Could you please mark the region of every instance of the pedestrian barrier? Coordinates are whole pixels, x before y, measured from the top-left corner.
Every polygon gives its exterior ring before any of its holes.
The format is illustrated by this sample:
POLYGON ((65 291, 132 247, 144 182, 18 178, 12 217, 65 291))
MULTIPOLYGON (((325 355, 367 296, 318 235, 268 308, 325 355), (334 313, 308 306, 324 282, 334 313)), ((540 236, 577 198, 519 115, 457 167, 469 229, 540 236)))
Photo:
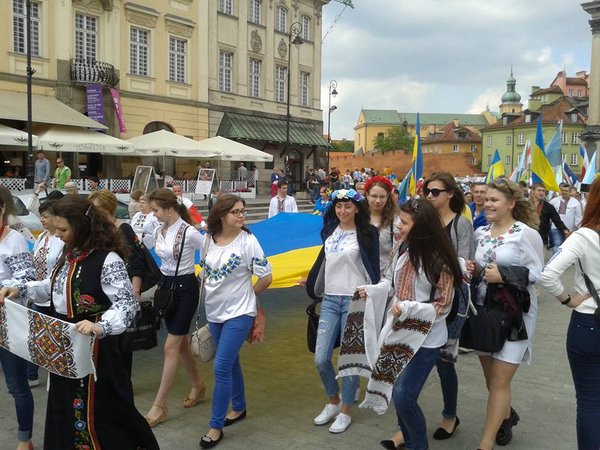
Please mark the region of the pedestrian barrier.
POLYGON ((0 177, 0 184, 6 187, 11 191, 20 191, 25 189, 26 178, 14 178, 0 177))

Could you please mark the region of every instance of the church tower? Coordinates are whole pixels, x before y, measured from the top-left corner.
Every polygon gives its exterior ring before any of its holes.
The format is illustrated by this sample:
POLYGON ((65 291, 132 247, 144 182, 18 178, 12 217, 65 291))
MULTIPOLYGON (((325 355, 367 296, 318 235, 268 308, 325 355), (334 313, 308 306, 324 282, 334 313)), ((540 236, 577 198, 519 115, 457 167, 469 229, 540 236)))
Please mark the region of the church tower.
POLYGON ((522 109, 521 96, 516 92, 515 88, 516 84, 516 80, 513 75, 512 66, 510 75, 507 80, 507 91, 501 98, 502 103, 499 105, 501 115, 510 114, 517 114, 521 113, 522 109))

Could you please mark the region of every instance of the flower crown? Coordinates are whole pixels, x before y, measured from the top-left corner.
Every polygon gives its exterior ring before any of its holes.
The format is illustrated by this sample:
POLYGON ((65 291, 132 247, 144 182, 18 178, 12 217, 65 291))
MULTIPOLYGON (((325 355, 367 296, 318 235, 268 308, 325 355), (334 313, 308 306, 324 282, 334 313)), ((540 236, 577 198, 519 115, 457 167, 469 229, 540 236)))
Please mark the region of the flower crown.
POLYGON ((332 201, 338 199, 338 200, 347 199, 353 200, 359 202, 365 198, 353 189, 340 189, 333 192, 330 197, 332 201))
POLYGON ((379 176, 374 176, 376 177, 369 178, 366 183, 365 186, 365 191, 368 192, 373 184, 377 182, 384 184, 389 192, 392 192, 394 188, 392 183, 387 177, 379 176))

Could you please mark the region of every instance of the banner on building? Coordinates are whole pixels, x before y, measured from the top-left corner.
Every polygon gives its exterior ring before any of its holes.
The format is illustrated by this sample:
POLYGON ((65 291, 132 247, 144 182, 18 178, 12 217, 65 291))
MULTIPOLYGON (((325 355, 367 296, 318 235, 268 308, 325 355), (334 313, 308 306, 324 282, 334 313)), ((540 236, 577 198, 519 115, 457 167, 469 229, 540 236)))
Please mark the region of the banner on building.
POLYGON ((103 106, 103 87, 99 84, 87 84, 86 87, 87 113, 88 117, 104 125, 106 124, 103 106))
POLYGON ((119 91, 115 88, 110 88, 111 94, 113 101, 114 105, 120 132, 125 134, 126 128, 123 115, 119 91))

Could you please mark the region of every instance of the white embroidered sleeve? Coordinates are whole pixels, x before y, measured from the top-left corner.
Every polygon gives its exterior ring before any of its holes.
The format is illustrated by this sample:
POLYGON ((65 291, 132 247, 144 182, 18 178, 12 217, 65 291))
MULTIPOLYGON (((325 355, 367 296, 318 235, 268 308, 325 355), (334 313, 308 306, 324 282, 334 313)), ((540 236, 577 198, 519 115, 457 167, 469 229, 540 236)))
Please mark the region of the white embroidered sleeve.
POLYGON ((105 331, 104 335, 115 335, 123 333, 131 323, 139 307, 134 295, 132 286, 128 276, 126 266, 122 259, 115 253, 111 251, 108 255, 103 265, 101 273, 101 285, 104 293, 112 303, 112 307, 103 314, 101 319, 98 323, 105 331))

